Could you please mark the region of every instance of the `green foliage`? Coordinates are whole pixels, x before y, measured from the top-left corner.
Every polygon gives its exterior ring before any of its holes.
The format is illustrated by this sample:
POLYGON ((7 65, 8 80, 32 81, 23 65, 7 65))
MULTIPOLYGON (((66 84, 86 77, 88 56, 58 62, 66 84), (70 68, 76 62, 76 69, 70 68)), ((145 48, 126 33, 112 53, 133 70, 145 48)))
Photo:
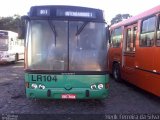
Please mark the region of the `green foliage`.
POLYGON ((19 28, 19 26, 21 26, 22 25, 21 18, 19 15, 15 15, 11 17, 0 17, 0 30, 8 30, 16 32, 18 32, 19 28))
POLYGON ((112 17, 111 24, 112 25, 119 22, 125 20, 123 19, 127 19, 133 16, 129 14, 117 14, 113 19, 112 17))

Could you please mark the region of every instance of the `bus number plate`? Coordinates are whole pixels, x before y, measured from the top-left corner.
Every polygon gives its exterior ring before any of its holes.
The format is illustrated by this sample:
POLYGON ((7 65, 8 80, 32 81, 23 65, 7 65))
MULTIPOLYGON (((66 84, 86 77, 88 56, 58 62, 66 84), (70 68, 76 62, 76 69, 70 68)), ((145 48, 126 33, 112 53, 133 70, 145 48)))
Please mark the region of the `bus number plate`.
POLYGON ((76 99, 76 95, 74 94, 62 94, 61 98, 64 99, 76 99))

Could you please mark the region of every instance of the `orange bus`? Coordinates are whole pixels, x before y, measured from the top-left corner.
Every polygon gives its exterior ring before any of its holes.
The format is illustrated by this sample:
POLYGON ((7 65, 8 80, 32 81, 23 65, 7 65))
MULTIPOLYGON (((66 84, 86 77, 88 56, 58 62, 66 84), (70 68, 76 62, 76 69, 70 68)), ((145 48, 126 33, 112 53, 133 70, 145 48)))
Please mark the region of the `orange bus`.
POLYGON ((115 24, 111 26, 110 27, 110 31, 111 35, 110 39, 110 46, 108 56, 109 54, 108 65, 108 69, 109 71, 113 76, 116 81, 121 81, 122 79, 127 81, 145 90, 158 96, 160 96, 160 5, 155 7, 136 16, 130 18, 126 20, 115 24))

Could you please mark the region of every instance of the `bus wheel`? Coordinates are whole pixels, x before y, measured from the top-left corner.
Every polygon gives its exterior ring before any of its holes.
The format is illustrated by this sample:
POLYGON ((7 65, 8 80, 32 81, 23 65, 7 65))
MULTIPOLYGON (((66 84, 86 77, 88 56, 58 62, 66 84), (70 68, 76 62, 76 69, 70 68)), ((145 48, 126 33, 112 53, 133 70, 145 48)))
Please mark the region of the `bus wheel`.
POLYGON ((121 82, 121 76, 120 71, 120 67, 118 63, 115 63, 113 66, 113 73, 112 73, 114 78, 117 82, 121 82))
POLYGON ((15 57, 15 61, 16 63, 19 59, 19 57, 18 53, 16 53, 15 57))

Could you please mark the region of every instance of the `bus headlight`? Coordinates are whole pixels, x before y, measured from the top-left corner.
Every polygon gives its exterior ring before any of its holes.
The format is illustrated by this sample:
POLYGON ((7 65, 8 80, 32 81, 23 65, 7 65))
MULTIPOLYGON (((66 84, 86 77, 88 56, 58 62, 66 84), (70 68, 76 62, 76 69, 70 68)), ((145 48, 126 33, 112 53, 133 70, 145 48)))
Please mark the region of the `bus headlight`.
POLYGON ((37 84, 33 83, 32 85, 31 83, 31 87, 34 89, 36 89, 38 87, 37 84))
POLYGON ((39 89, 45 89, 45 86, 40 84, 39 87, 39 89))
POLYGON ((91 89, 96 89, 96 85, 94 83, 92 86, 91 84, 91 89))
POLYGON ((104 87, 103 84, 99 84, 98 87, 98 89, 102 89, 104 87))

